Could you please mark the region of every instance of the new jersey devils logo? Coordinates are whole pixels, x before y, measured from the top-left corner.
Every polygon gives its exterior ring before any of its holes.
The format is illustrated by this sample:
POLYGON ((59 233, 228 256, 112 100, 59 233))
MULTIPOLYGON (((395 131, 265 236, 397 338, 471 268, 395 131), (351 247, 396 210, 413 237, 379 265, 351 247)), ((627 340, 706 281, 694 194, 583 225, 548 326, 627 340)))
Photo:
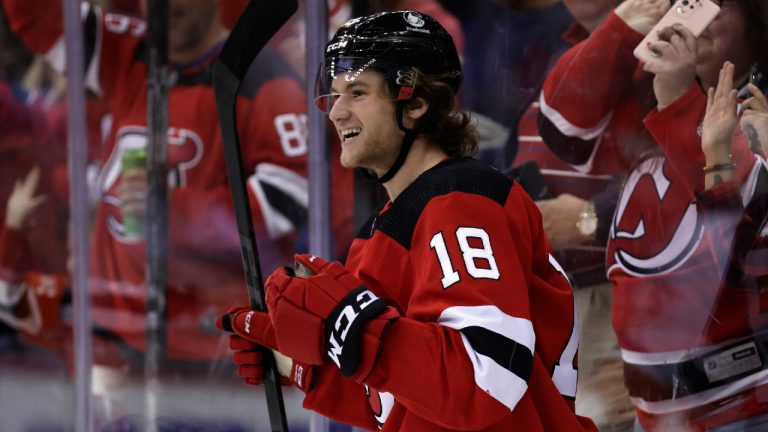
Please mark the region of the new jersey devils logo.
MULTIPOLYGON (((120 201, 117 194, 122 167, 122 159, 126 150, 147 148, 148 142, 148 132, 145 126, 127 126, 119 129, 116 135, 115 145, 107 162, 100 173, 98 179, 98 187, 102 202, 106 207, 106 220, 110 233, 119 240, 126 243, 133 243, 139 240, 125 235, 120 208, 120 201)), ((184 187, 187 183, 188 172, 200 163, 203 156, 203 142, 199 135, 191 130, 179 128, 169 128, 167 138, 167 158, 169 170, 168 177, 168 183, 170 187, 184 187)))
POLYGON ((702 229, 695 203, 683 183, 671 169, 666 169, 666 160, 660 156, 643 161, 628 177, 620 196, 611 230, 607 257, 609 274, 619 268, 638 277, 669 272, 680 266, 693 252, 701 239, 702 229))
POLYGON ((394 404, 395 399, 391 393, 385 392, 380 392, 377 390, 366 385, 364 385, 364 389, 369 401, 371 408, 378 423, 379 428, 382 428, 394 404))

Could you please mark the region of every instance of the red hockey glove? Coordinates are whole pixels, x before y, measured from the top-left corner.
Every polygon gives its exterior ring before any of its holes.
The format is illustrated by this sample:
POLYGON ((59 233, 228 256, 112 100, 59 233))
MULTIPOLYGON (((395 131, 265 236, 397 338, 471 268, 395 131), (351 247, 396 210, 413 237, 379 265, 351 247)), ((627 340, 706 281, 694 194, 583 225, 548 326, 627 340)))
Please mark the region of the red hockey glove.
POLYGON ((280 380, 282 385, 295 385, 306 392, 311 382, 312 367, 303 363, 295 361, 275 351, 277 346, 275 340, 274 329, 267 313, 254 310, 247 307, 233 307, 224 315, 216 319, 216 328, 234 333, 230 336, 229 345, 233 352, 233 361, 237 368, 237 373, 248 385, 259 385, 263 383, 264 377, 263 359, 265 354, 264 347, 271 348, 281 376, 280 380))
MULTIPOLYGON (((246 384, 253 385, 259 385, 263 383, 264 379, 264 374, 263 361, 264 351, 262 346, 240 336, 235 334, 230 336, 229 343, 229 347, 234 351, 233 356, 233 362, 237 367, 237 374, 246 384)), ((279 364, 286 359, 290 364, 290 369, 287 376, 283 376, 283 367, 287 367, 287 363, 282 367, 278 367, 281 372, 280 381, 282 385, 286 386, 295 385, 304 392, 308 390, 312 377, 312 367, 301 362, 293 361, 277 352, 273 351, 275 355, 275 360, 279 364)))
POLYGON ((228 310, 226 314, 217 317, 215 324, 218 329, 233 333, 262 346, 275 350, 277 349, 274 328, 267 313, 252 309, 248 307, 234 306, 228 310))
POLYGON ((326 356, 332 360, 345 376, 350 376, 357 370, 361 352, 362 334, 368 322, 378 319, 387 321, 370 327, 375 333, 374 337, 377 341, 389 321, 397 318, 397 313, 391 310, 384 313, 387 308, 386 302, 372 292, 337 262, 329 263, 315 256, 295 255, 296 263, 304 266, 313 274, 305 278, 295 277, 293 270, 286 268, 277 269, 266 281, 266 300, 270 317, 275 328, 275 335, 280 351, 292 358, 311 364, 321 364, 326 356))

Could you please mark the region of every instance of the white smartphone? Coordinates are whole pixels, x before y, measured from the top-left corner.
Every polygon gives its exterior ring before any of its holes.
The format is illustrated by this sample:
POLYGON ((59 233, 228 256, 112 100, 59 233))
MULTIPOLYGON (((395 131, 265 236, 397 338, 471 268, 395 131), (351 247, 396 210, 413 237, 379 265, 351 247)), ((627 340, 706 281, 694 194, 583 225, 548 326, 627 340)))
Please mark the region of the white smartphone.
POLYGON ((720 10, 719 6, 711 0, 677 0, 660 20, 633 51, 636 58, 646 62, 656 57, 648 48, 648 42, 654 43, 659 41, 658 34, 659 31, 676 23, 680 23, 688 29, 697 37, 703 32, 712 20, 716 17, 720 10))

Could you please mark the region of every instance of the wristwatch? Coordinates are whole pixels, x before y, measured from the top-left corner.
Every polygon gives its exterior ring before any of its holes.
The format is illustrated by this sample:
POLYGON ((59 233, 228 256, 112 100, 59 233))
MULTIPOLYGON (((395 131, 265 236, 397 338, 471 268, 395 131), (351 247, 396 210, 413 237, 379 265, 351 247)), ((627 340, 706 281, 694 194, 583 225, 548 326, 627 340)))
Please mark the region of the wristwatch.
POLYGON ((594 235, 597 229, 598 219, 595 208, 595 204, 591 200, 587 200, 579 215, 579 219, 576 225, 582 235, 590 237, 594 235))

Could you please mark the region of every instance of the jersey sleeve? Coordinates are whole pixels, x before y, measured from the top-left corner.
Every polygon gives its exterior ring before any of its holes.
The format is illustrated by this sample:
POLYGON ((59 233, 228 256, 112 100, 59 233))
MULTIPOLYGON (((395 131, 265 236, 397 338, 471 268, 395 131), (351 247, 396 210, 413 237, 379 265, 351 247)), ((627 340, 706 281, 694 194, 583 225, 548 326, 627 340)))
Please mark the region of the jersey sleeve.
MULTIPOLYGON (((702 169, 705 165, 705 159, 701 146, 701 125, 705 114, 707 97, 697 83, 693 83, 686 93, 664 109, 660 111, 654 108, 644 119, 644 123, 664 154, 686 184, 689 191, 693 192, 703 190, 704 180, 702 169)), ((749 150, 745 135, 737 128, 732 140, 732 157, 736 165, 735 175, 737 182, 744 183, 754 164, 754 154, 749 150)))
POLYGON ((726 283, 734 287, 744 288, 755 282, 765 284, 768 280, 768 236, 766 221, 768 216, 768 164, 756 155, 755 162, 746 181, 740 186, 738 182, 729 182, 718 185, 697 194, 697 203, 705 218, 705 225, 714 245, 729 251, 726 272, 726 283))
POLYGON ((547 144, 560 158, 573 165, 584 165, 592 157, 599 139, 610 123, 614 110, 625 95, 638 63, 631 52, 643 36, 631 28, 612 12, 598 29, 585 40, 565 52, 556 63, 544 82, 540 99, 539 129, 542 137, 547 144))
POLYGON ((61 2, 34 2, 23 0, 3 0, 4 9, 12 31, 23 41, 28 48, 39 54, 46 54, 63 35, 63 15, 61 2))
MULTIPOLYGON (((306 173, 306 135, 303 92, 296 81, 286 75, 265 80, 251 92, 240 96, 237 104, 238 132, 252 220, 261 262, 266 269, 288 264, 291 254, 289 249, 298 230, 306 224, 308 199, 306 173)), ((175 248, 215 259, 229 259, 240 250, 237 229, 229 184, 225 181, 207 187, 191 186, 170 189, 172 204, 169 208, 171 220, 185 221, 185 224, 170 225, 175 248)), ((219 133, 214 146, 218 152, 222 144, 219 133)))
MULTIPOLYGON (((130 17, 105 13, 102 9, 84 1, 81 5, 81 16, 83 23, 83 30, 85 65, 85 83, 88 88, 100 95, 118 93, 132 71, 131 66, 135 59, 134 54, 146 31, 146 25, 143 21, 130 17)), ((45 56, 52 66, 61 73, 66 72, 66 57, 64 36, 62 3, 19 0, 3 0, 5 8, 12 30, 32 51, 45 56)))
POLYGON ((533 247, 526 217, 521 216, 519 223, 508 224, 503 207, 489 199, 468 194, 452 193, 431 200, 418 220, 411 245, 412 271, 417 272, 413 293, 407 306, 407 315, 394 322, 383 335, 375 366, 369 376, 356 378, 375 388, 390 393, 411 412, 433 423, 448 428, 464 430, 482 429, 496 423, 515 409, 527 390, 532 367, 536 338, 531 319, 529 285, 533 282, 530 272, 533 247))
POLYGON ((359 384, 342 376, 338 368, 330 362, 326 362, 322 365, 313 366, 314 370, 313 383, 311 387, 307 392, 303 402, 303 407, 325 416, 353 426, 364 428, 368 430, 376 430, 377 426, 371 412, 371 408, 363 390, 359 384))
POLYGON ((280 76, 263 82, 244 105, 246 109, 238 113, 242 150, 255 227, 270 239, 276 239, 295 233, 306 224, 308 207, 306 114, 304 94, 297 80, 287 76, 280 76))

